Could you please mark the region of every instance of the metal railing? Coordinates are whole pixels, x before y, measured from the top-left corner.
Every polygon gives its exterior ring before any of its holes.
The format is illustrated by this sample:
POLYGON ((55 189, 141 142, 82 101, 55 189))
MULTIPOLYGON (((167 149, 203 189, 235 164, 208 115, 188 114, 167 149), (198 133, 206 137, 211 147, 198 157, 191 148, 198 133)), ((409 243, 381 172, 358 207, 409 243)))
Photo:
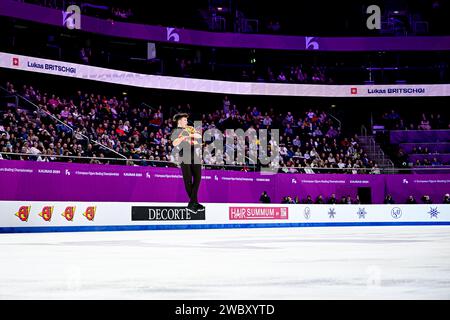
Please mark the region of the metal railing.
POLYGON ((330 113, 325 113, 328 115, 332 118, 339 124, 339 128, 342 128, 342 122, 340 120, 330 113))
MULTIPOLYGON (((97 160, 101 162, 108 161, 124 163, 124 165, 132 163, 149 163, 167 167, 171 166, 173 167, 179 165, 175 162, 166 160, 140 159, 121 158, 101 157, 88 157, 69 155, 57 155, 53 154, 33 153, 0 152, 0 156, 7 155, 11 156, 24 157, 31 158, 31 161, 39 161, 38 158, 50 158, 73 159, 80 160, 80 162, 85 161, 85 163, 97 160)), ((202 166, 209 167, 227 168, 228 167, 254 169, 251 171, 256 171, 256 167, 252 165, 228 164, 212 164, 202 163, 202 166)), ((13 159, 7 159, 0 157, 0 160, 15 160, 13 159)), ((51 162, 55 162, 52 159, 51 162)))
POLYGON ((367 137, 367 129, 363 124, 361 127, 361 134, 360 138, 363 137, 367 137))
MULTIPOLYGON (((294 173, 300 173, 313 174, 322 172, 331 173, 338 173, 355 174, 359 173, 376 174, 384 174, 388 173, 390 174, 393 169, 397 172, 431 171, 446 171, 446 173, 450 173, 450 165, 445 165, 441 166, 397 168, 384 168, 380 167, 375 169, 373 168, 326 168, 310 166, 285 167, 279 166, 277 170, 280 173, 290 173, 289 171, 296 171, 294 173)), ((164 160, 118 158, 104 157, 88 157, 68 155, 40 154, 28 153, 0 152, 0 160, 10 160, 4 158, 5 155, 10 156, 8 155, 32 159, 29 161, 38 161, 39 157, 44 158, 48 157, 58 159, 72 159, 89 162, 93 160, 104 161, 112 161, 128 165, 136 163, 147 163, 163 167, 175 167, 179 166, 176 162, 164 160)), ((220 169, 235 168, 241 169, 246 168, 256 172, 261 166, 252 167, 251 165, 229 164, 207 164, 203 163, 202 165, 206 168, 216 168, 220 169)))
POLYGON ((390 158, 386 156, 384 152, 381 148, 376 142, 372 135, 367 135, 367 128, 362 124, 361 129, 360 143, 364 148, 368 154, 375 162, 379 163, 380 167, 387 171, 389 173, 395 173, 396 168, 390 158))

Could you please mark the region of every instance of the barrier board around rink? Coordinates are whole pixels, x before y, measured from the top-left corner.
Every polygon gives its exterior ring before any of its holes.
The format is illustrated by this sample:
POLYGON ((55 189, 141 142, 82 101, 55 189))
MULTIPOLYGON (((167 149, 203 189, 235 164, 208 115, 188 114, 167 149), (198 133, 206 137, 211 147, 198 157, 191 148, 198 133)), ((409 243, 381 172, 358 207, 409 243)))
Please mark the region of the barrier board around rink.
POLYGON ((227 228, 313 227, 338 226, 385 226, 408 225, 450 225, 450 205, 443 204, 429 205, 347 205, 243 204, 207 203, 204 213, 190 214, 186 209, 183 203, 148 203, 140 202, 136 203, 116 202, 68 202, 0 201, 0 233, 33 232, 115 231, 124 230, 192 229, 227 228))
POLYGON ((415 84, 365 85, 334 85, 267 83, 226 81, 151 75, 98 67, 22 55, 0 52, 0 68, 4 68, 60 76, 138 87, 143 88, 225 94, 254 95, 272 96, 337 97, 425 97, 450 96, 450 84, 415 84))

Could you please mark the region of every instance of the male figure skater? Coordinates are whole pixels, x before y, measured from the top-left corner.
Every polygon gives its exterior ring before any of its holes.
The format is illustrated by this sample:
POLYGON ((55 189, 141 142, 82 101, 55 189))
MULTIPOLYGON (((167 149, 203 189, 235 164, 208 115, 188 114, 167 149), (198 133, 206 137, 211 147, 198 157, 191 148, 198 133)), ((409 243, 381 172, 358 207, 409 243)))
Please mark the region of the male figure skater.
MULTIPOLYGON (((179 113, 174 116, 173 120, 176 125, 174 130, 177 135, 177 138, 173 140, 173 146, 179 150, 180 150, 180 155, 183 159, 180 164, 181 168, 186 191, 190 200, 187 209, 195 213, 198 211, 202 211, 206 208, 198 202, 197 196, 201 180, 201 162, 195 163, 194 158, 196 148, 194 147, 200 143, 196 140, 203 138, 194 128, 187 125, 188 124, 187 120, 189 116, 187 113, 179 113), (190 159, 185 158, 182 153, 187 150, 190 150, 190 159)), ((196 158, 199 162, 200 157, 196 158)))

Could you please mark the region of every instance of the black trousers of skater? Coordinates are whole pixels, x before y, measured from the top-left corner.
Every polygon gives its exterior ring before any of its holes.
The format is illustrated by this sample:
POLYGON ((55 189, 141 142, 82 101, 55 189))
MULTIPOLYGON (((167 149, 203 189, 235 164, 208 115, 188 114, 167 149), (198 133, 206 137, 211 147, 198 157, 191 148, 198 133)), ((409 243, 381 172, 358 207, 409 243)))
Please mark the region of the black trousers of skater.
POLYGON ((197 196, 201 180, 201 164, 187 164, 181 163, 181 168, 184 182, 186 191, 191 202, 198 203, 198 199, 197 196))

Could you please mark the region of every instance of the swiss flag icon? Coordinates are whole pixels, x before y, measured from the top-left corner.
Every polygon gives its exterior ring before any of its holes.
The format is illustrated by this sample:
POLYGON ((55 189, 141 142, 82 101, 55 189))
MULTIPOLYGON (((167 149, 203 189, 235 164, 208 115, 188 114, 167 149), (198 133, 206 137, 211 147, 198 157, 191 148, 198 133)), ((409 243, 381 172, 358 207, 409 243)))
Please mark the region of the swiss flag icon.
POLYGON ((18 66, 19 64, 19 58, 14 57, 12 60, 13 66, 18 66))
POLYGON ((351 89, 351 94, 357 94, 357 88, 353 87, 351 89))

